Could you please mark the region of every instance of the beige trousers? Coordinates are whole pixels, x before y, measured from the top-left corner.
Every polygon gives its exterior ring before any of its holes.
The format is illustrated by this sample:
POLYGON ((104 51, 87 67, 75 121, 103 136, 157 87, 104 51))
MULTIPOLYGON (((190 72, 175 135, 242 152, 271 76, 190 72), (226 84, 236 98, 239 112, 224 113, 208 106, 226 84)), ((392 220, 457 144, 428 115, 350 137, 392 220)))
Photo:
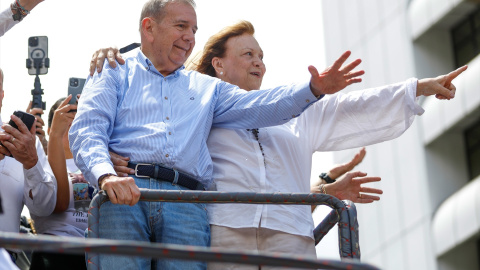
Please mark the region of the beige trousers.
MULTIPOLYGON (((263 228, 233 228, 215 225, 211 225, 211 247, 220 248, 224 248, 240 250, 253 251, 277 252, 316 257, 315 244, 313 238, 290 234, 284 232, 263 228)), ((232 269, 239 270, 244 270, 291 269, 293 268, 265 267, 258 268, 260 266, 225 263, 208 263, 208 270, 228 270, 232 269)))

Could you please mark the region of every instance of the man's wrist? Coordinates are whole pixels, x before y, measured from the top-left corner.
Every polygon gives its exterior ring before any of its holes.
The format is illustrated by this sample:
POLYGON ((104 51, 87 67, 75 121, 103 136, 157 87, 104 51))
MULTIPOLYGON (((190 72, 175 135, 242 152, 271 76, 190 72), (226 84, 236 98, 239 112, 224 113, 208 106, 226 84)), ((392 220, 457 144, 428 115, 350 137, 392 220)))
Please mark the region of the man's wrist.
POLYGON ((116 174, 110 173, 106 173, 102 175, 98 178, 98 185, 100 189, 101 187, 101 185, 103 181, 106 178, 110 176, 117 176, 116 174))
POLYGON ((35 166, 38 162, 38 156, 34 156, 36 157, 32 157, 32 159, 24 163, 23 164, 23 168, 27 170, 31 169, 31 168, 35 167, 35 166))

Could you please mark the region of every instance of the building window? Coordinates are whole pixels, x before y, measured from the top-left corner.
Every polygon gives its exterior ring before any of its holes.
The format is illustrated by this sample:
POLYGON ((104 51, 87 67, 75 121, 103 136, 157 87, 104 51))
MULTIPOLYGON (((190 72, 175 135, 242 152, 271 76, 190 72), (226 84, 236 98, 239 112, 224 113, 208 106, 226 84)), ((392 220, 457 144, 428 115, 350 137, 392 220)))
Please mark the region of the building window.
POLYGON ((453 42, 456 65, 458 67, 462 66, 466 64, 480 53, 480 8, 479 8, 454 27, 451 32, 453 42))
POLYGON ((480 118, 474 125, 465 131, 465 137, 467 152, 467 160, 469 169, 470 179, 471 180, 480 175, 480 118))

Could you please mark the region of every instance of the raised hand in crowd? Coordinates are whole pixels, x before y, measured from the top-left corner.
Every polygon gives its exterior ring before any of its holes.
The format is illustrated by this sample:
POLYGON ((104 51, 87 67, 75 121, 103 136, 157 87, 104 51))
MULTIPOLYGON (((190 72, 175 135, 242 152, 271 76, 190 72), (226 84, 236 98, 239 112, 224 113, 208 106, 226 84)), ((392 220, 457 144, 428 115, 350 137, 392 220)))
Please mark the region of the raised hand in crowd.
POLYGON ((362 172, 358 171, 348 172, 342 176, 334 183, 325 185, 326 192, 342 200, 350 200, 356 203, 371 203, 380 200, 380 197, 375 195, 369 195, 372 194, 382 194, 383 191, 375 188, 363 187, 362 184, 381 181, 381 177, 367 177, 367 173, 362 172))
POLYGON ((8 124, 3 124, 2 126, 3 132, 0 132, 0 140, 2 144, 0 147, 0 160, 7 156, 11 155, 18 161, 23 164, 24 169, 29 169, 36 165, 38 160, 37 151, 35 145, 35 141, 36 119, 31 129, 29 131, 28 129, 21 119, 14 115, 12 115, 11 118, 15 123, 18 127, 18 130, 8 124))
POLYGON ((26 112, 31 114, 35 116, 36 120, 36 134, 40 140, 41 143, 46 154, 48 154, 48 147, 47 149, 48 142, 46 138, 45 130, 42 128, 46 125, 41 117, 44 113, 43 109, 39 108, 32 108, 32 102, 31 100, 26 110, 26 112))
MULTIPOLYGON (((380 177, 365 177, 366 173, 357 172, 349 173, 352 170, 361 162, 362 162, 366 154, 364 146, 352 159, 352 160, 343 164, 336 165, 326 173, 324 177, 328 177, 336 182, 329 184, 321 178, 311 185, 311 193, 322 193, 326 192, 326 194, 332 195, 342 200, 350 200, 356 203, 371 203, 380 199, 378 196, 374 196, 367 194, 360 195, 360 192, 378 194, 383 194, 382 190, 365 187, 360 186, 365 183, 380 181, 380 177)), ((316 206, 317 205, 312 205, 312 213, 316 206)))
POLYGON ((57 200, 54 213, 64 212, 68 207, 70 202, 70 194, 67 169, 65 161, 66 160, 64 147, 68 147, 68 140, 67 133, 75 116, 76 112, 71 110, 77 110, 77 105, 67 103, 72 99, 72 95, 69 95, 59 106, 55 111, 52 121, 51 126, 48 131, 50 139, 50 143, 48 145, 48 161, 57 180, 57 200))
POLYGON ((417 89, 416 96, 427 96, 434 95, 438 99, 445 99, 449 100, 455 97, 456 87, 451 83, 455 78, 466 70, 469 66, 463 66, 445 75, 441 75, 435 78, 427 78, 418 80, 417 85, 417 89))
POLYGON ((309 66, 308 69, 311 74, 311 78, 310 85, 312 91, 314 95, 318 96, 324 94, 334 94, 339 91, 352 84, 361 82, 363 80, 359 77, 365 73, 363 70, 353 71, 361 62, 361 60, 357 59, 348 64, 344 66, 343 65, 348 58, 351 54, 351 51, 346 51, 335 61, 333 65, 327 68, 321 73, 313 66, 309 66))

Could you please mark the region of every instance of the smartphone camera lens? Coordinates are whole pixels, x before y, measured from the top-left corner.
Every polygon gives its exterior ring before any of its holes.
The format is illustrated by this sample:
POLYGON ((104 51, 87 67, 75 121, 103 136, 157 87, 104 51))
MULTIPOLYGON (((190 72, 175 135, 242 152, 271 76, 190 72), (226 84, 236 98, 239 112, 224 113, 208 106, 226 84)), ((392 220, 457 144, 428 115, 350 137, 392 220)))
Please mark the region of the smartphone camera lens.
POLYGON ((78 86, 78 79, 72 79, 74 78, 70 79, 70 86, 74 87, 78 86))
POLYGON ((34 47, 38 46, 38 37, 30 37, 28 42, 30 47, 34 47))

